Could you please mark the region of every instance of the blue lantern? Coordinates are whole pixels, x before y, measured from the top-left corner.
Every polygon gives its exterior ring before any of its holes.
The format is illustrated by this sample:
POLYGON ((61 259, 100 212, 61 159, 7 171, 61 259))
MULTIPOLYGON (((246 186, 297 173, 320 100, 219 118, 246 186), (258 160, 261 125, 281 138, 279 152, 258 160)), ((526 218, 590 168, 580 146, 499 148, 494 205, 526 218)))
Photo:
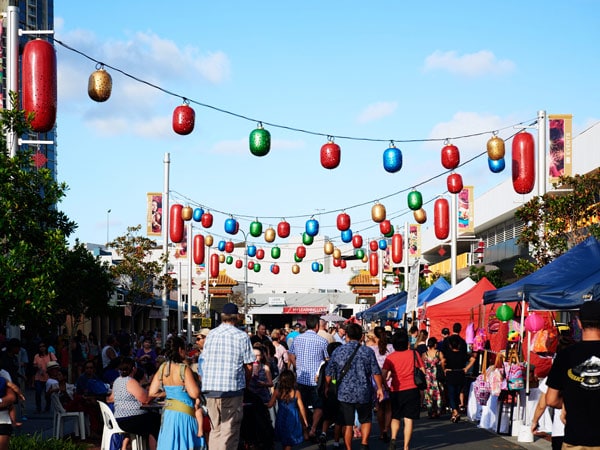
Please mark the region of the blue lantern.
POLYGON ((352 241, 352 230, 350 229, 348 229, 341 232, 341 239, 344 243, 348 243, 352 241))
POLYGON ((393 142, 391 142, 390 147, 384 151, 383 156, 383 164, 384 168, 387 172, 394 173, 399 171, 402 167, 403 160, 402 153, 400 149, 396 148, 393 142))
POLYGON ((313 237, 317 235, 319 230, 319 223, 316 219, 312 218, 308 220, 307 219, 305 226, 305 230, 307 235, 313 237))
POLYGON ((193 212, 193 216, 192 217, 195 222, 200 222, 203 214, 204 214, 204 210, 201 208, 195 208, 193 212))
POLYGON ((311 264, 311 268, 313 272, 318 272, 319 268, 319 263, 315 261, 311 264))
POLYGON ((505 159, 503 158, 497 160, 493 160, 489 158, 488 159, 488 166, 491 172, 495 173, 499 173, 503 171, 505 168, 505 159))
POLYGON ((247 253, 249 257, 255 257, 257 248, 256 247, 255 245, 248 245, 247 248, 247 253))
POLYGON ((386 250, 387 248, 387 239, 380 239, 378 242, 378 246, 380 250, 386 250))
POLYGON ((226 241, 224 240, 220 240, 218 243, 218 250, 221 251, 225 251, 226 243, 226 241))
POLYGON ((231 217, 227 219, 226 219, 224 223, 224 229, 226 233, 231 234, 235 234, 237 230, 237 223, 235 219, 231 217))

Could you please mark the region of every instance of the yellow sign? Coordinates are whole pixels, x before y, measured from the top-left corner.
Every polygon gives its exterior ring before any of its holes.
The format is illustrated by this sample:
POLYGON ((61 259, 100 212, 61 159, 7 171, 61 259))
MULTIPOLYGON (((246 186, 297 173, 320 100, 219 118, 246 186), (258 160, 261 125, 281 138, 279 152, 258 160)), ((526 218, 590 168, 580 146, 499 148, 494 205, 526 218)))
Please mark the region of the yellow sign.
POLYGON ((210 318, 202 318, 201 323, 201 327, 204 328, 211 328, 212 323, 212 319, 210 318))

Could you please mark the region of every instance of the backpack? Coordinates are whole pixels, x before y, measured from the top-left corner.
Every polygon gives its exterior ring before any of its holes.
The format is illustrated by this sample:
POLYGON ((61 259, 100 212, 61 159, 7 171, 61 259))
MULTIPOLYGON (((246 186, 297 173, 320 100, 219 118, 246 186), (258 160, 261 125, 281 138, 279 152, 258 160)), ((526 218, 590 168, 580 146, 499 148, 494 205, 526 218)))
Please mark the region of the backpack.
POLYGON ((518 360, 514 359, 509 363, 505 363, 505 370, 508 390, 521 390, 525 388, 524 371, 523 364, 518 362, 518 360))

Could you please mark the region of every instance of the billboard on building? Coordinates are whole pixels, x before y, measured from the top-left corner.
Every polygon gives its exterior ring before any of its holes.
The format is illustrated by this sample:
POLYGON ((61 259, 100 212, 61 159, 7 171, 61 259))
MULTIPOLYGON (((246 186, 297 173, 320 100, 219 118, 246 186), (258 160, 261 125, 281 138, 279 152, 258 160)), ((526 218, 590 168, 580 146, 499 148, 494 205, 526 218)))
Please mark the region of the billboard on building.
POLYGON ((409 257, 415 257, 417 258, 421 256, 421 241, 420 224, 409 224, 409 232, 408 245, 409 257))
POLYGON ((162 236, 162 193, 147 193, 147 236, 162 236))
POLYGON ((548 166, 548 182, 553 183, 557 181, 559 177, 565 175, 572 176, 572 115, 568 114, 562 115, 549 115, 549 143, 548 166))
POLYGON ((466 233, 470 234, 474 233, 474 186, 465 186, 458 194, 458 235, 466 233))

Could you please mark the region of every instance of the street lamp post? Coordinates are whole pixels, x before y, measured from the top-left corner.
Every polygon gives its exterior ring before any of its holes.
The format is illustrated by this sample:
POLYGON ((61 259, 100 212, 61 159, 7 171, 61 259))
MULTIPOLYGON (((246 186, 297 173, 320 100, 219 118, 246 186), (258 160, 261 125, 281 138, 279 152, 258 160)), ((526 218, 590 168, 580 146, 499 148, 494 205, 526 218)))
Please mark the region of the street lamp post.
POLYGON ((110 243, 109 236, 109 218, 111 211, 111 209, 108 209, 107 211, 106 228, 106 234, 107 232, 106 239, 106 244, 108 245, 109 241, 110 243))

